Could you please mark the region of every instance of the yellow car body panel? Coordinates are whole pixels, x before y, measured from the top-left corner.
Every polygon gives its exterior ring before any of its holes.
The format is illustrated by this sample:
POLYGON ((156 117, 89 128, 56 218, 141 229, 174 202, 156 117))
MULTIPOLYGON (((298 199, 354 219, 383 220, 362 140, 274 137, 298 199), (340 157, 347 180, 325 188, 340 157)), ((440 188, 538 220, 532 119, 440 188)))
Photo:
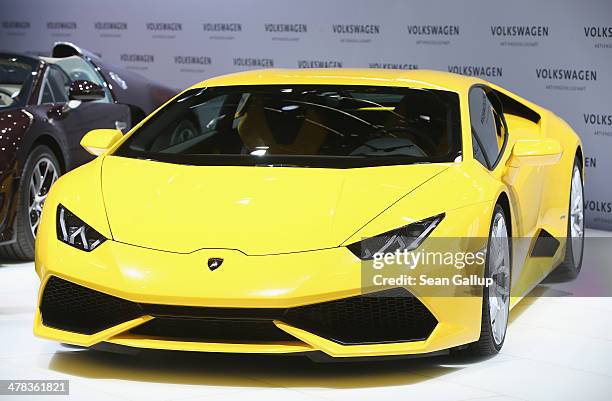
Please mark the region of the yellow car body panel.
POLYGON ((394 166, 356 169, 274 168, 246 168, 238 166, 184 166, 111 156, 104 159, 102 170, 105 178, 102 183, 106 207, 114 240, 172 252, 185 253, 204 248, 234 248, 250 255, 293 252, 334 247, 365 225, 371 218, 427 180, 434 174, 445 169, 447 165, 394 166), (213 226, 214 230, 201 232, 202 225, 213 226), (406 177, 401 183, 394 179, 398 174, 406 177), (155 220, 147 219, 154 210, 155 220), (171 209, 162 206, 169 204, 177 206, 171 209), (155 229, 160 226, 166 227, 163 231, 155 229))
MULTIPOLYGON (((499 87, 479 79, 432 71, 344 70, 270 70, 246 72, 208 79, 192 88, 239 85, 306 84, 397 86, 448 90, 459 94, 461 107, 462 149, 472 150, 468 94, 473 85, 486 85, 529 107, 542 117, 538 123, 513 115, 506 116, 509 135, 499 163, 491 172, 475 160, 471 152, 464 151, 462 159, 449 163, 347 169, 251 168, 226 166, 188 166, 118 157, 111 154, 150 117, 148 117, 97 159, 61 177, 52 188, 46 201, 36 242, 36 271, 40 278, 39 306, 49 277, 58 277, 93 290, 136 303, 219 308, 289 308, 346 298, 362 294, 362 263, 345 245, 445 212, 445 217, 425 242, 438 238, 461 237, 487 237, 495 201, 505 196, 509 202, 512 237, 526 239, 513 249, 512 307, 564 258, 571 169, 582 144, 570 127, 554 114, 499 87), (83 252, 56 239, 56 211, 60 203, 109 240, 91 252, 83 252), (554 138, 564 150, 559 161, 551 165, 514 167, 507 164, 516 140, 554 138), (529 252, 538 231, 544 229, 563 242, 553 258, 530 258, 529 252), (224 258, 223 267, 212 272, 206 265, 208 258, 224 258), (193 215, 194 206, 201 208, 201 214, 193 215), (204 232, 202 226, 215 228, 204 232), (173 211, 163 208, 174 204, 173 211)), ((321 351, 333 357, 377 356, 403 354, 425 354, 478 341, 480 333, 482 296, 430 297, 409 287, 439 322, 432 333, 424 341, 351 345, 343 345, 278 319, 273 325, 297 339, 293 342, 264 343, 204 342, 148 337, 130 333, 132 328, 156 318, 145 315, 89 336, 46 326, 38 308, 33 331, 40 337, 85 346, 106 342, 133 347, 196 351, 278 353, 321 351)))

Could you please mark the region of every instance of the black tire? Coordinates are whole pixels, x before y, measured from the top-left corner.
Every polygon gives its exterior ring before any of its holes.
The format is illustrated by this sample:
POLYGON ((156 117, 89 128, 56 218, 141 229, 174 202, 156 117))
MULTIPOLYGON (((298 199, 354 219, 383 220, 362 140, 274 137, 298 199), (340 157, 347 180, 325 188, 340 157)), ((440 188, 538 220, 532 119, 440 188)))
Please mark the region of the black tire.
MULTIPOLYGON (((582 190, 583 212, 584 214, 584 186, 582 176, 582 166, 576 158, 572 168, 570 191, 567 219, 567 225, 565 257, 563 262, 557 267, 553 274, 555 280, 564 281, 574 280, 580 273, 582 265, 584 251, 584 233, 579 248, 580 253, 578 262, 575 261, 574 255, 576 251, 572 240, 571 227, 571 212, 572 204, 571 200, 574 170, 577 168, 580 174, 580 183, 582 190)), ((584 218, 582 221, 582 231, 584 232, 584 218)))
MULTIPOLYGON (((493 334, 489 309, 489 287, 483 287, 483 297, 481 317, 481 328, 479 340, 468 345, 463 351, 464 355, 472 357, 483 357, 497 354, 503 346, 505 339, 505 328, 503 337, 500 343, 496 342, 493 334)), ((489 266, 491 239, 494 221, 497 215, 501 214, 505 222, 507 221, 503 208, 499 204, 495 206, 489 232, 489 239, 487 249, 487 253, 485 266, 484 277, 489 277, 489 266)), ((510 252, 510 267, 511 265, 511 251, 510 242, 508 244, 510 252)), ((510 241, 509 235, 507 240, 510 241)), ((508 306, 509 309, 509 301, 508 306)))
POLYGON ((0 247, 0 257, 15 260, 34 260, 35 239, 32 231, 29 214, 30 190, 30 182, 34 168, 41 159, 46 158, 52 162, 57 172, 61 173, 60 165, 56 156, 50 148, 44 145, 40 145, 35 147, 27 157, 19 184, 16 199, 17 208, 13 228, 15 232, 15 241, 9 244, 0 247))

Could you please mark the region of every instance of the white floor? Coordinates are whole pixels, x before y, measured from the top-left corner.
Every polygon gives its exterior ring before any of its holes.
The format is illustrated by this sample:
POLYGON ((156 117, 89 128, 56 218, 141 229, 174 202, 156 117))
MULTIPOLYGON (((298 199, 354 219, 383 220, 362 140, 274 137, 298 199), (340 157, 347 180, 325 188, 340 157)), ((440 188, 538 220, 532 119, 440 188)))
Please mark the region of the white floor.
MULTIPOLYGON (((89 401, 102 400, 237 400, 376 400, 380 399, 425 401, 430 400, 452 401, 457 400, 499 401, 504 400, 612 400, 612 298, 598 297, 586 298, 536 297, 543 289, 538 289, 513 310, 505 346, 498 356, 485 360, 459 360, 448 357, 369 363, 316 364, 305 358, 153 352, 136 357, 67 348, 55 343, 35 338, 31 329, 38 282, 31 263, 13 264, 0 262, 0 379, 69 379, 71 396, 49 396, 52 401, 64 399, 89 401)), ((17 400, 43 400, 44 396, 12 396, 17 400)), ((604 233, 590 231, 590 235, 600 235, 604 233)), ((1 400, 13 398, 0 395, 1 400)))

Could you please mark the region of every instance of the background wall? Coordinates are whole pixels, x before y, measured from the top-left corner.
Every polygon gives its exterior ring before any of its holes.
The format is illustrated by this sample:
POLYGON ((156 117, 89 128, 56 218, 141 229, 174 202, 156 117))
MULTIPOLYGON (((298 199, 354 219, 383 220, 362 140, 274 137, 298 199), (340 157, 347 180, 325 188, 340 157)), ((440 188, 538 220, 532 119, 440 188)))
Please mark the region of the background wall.
POLYGON ((612 230, 612 0, 591 1, 569 0, 460 1, 370 0, 173 0, 130 1, 126 0, 82 1, 76 0, 36 1, 30 0, 0 0, 0 49, 46 55, 55 41, 71 41, 96 53, 106 60, 181 89, 210 76, 252 68, 277 67, 305 68, 310 67, 426 68, 478 76, 501 85, 558 113, 581 135, 585 146, 587 185, 587 225, 612 230))

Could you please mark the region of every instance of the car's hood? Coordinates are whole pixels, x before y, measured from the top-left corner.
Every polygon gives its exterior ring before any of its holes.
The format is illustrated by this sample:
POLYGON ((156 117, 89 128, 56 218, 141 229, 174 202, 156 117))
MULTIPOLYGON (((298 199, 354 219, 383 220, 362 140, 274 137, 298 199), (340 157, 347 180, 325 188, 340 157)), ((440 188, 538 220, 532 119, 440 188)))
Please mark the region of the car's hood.
POLYGON ((337 246, 396 201, 429 179, 447 168, 446 164, 430 164, 348 169, 295 168, 287 167, 190 166, 109 156, 104 159, 102 170, 102 188, 104 201, 113 239, 121 242, 155 249, 184 253, 204 248, 237 249, 249 255, 259 255, 319 249, 337 246))

